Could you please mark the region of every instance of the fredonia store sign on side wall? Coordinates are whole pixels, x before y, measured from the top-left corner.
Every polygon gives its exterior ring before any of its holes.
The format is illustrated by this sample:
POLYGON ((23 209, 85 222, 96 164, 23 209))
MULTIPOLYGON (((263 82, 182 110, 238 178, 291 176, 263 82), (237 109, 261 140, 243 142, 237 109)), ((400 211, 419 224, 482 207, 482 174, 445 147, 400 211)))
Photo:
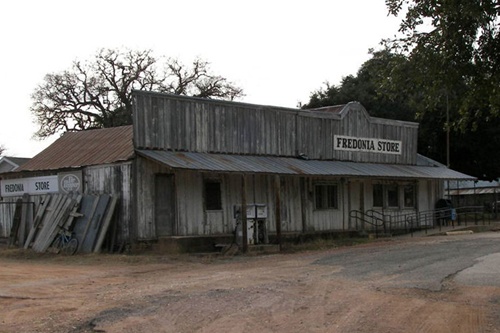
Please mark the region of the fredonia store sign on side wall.
POLYGON ((402 143, 401 141, 381 139, 367 138, 352 137, 346 136, 334 135, 334 149, 337 150, 350 151, 367 152, 389 154, 401 154, 402 143))
POLYGON ((80 171, 75 173, 61 173, 57 175, 49 176, 25 178, 0 180, 0 196, 4 197, 13 196, 21 196, 26 193, 32 195, 40 194, 57 193, 82 192, 82 176, 80 171))

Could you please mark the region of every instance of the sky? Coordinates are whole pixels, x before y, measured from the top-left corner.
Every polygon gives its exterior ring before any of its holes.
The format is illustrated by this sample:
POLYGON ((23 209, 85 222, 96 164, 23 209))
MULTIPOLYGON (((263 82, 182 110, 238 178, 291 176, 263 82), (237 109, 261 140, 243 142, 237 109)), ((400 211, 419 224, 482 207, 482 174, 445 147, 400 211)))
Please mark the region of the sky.
POLYGON ((1 38, 0 67, 0 146, 5 147, 4 156, 33 157, 57 139, 58 135, 42 140, 33 137, 38 127, 30 111, 32 93, 43 81, 45 75, 69 70, 75 60, 90 61, 101 48, 144 50, 151 49, 154 55, 175 58, 186 65, 198 58, 209 62, 213 73, 224 77, 244 90, 245 96, 237 101, 256 104, 295 108, 300 103, 307 103, 311 93, 323 87, 325 82, 338 86, 344 76, 355 75, 361 65, 371 57, 367 50, 380 48, 380 40, 394 36, 398 31, 399 19, 388 15, 384 0, 239 0, 143 0, 139 1, 123 0, 19 0, 2 2, 0 6, 0 34, 1 38))

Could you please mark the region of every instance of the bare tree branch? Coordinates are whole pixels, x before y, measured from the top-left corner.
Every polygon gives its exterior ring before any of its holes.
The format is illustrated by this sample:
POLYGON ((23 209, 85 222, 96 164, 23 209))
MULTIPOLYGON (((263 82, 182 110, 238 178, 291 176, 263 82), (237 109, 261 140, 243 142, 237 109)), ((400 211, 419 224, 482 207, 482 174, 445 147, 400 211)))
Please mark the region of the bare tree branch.
POLYGON ((163 92, 209 98, 227 99, 231 100, 244 96, 241 88, 235 86, 224 78, 210 73, 208 62, 196 58, 191 67, 185 66, 176 59, 162 58, 162 63, 154 57, 151 50, 138 51, 126 50, 102 49, 97 54, 94 60, 85 62, 75 61, 71 69, 60 73, 46 75, 43 83, 36 88, 32 95, 31 111, 40 126, 36 136, 43 138, 62 131, 78 131, 88 129, 126 125, 132 123, 132 100, 131 95, 133 90, 142 90, 163 92))

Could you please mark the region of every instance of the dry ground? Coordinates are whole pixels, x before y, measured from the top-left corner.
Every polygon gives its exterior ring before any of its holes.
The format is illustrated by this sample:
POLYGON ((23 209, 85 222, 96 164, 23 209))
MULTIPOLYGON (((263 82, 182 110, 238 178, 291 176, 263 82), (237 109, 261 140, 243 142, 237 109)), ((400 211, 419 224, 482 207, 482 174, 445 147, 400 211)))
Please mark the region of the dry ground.
MULTIPOLYGON (((311 264, 316 260, 334 251, 347 251, 346 248, 252 257, 240 256, 213 259, 205 257, 181 256, 175 257, 152 255, 125 256, 119 255, 79 255, 72 257, 41 255, 4 249, 0 255, 0 332, 255 332, 462 332, 500 332, 500 287, 458 286, 452 281, 440 291, 404 289, 391 285, 391 278, 384 275, 368 280, 346 280, 335 274, 341 267, 311 264)), ((390 241, 358 245, 365 247, 390 246, 390 241)))

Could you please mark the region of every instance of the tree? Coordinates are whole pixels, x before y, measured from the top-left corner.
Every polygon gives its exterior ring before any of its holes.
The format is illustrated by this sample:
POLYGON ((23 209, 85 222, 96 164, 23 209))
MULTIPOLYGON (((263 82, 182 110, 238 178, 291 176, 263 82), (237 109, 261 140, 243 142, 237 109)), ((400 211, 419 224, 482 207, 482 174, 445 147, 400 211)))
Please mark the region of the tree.
POLYGON ((37 87, 32 95, 32 103, 31 110, 40 126, 36 134, 40 139, 62 131, 78 131, 88 129, 111 127, 132 124, 132 100, 131 95, 133 90, 145 90, 207 98, 228 99, 232 100, 243 96, 243 90, 229 82, 221 76, 210 73, 209 63, 198 59, 193 62, 192 67, 187 67, 175 59, 168 58, 160 60, 154 57, 151 50, 140 51, 126 50, 103 49, 98 52, 93 61, 86 62, 74 61, 71 70, 46 75, 43 83, 37 87))
POLYGON ((5 149, 1 144, 0 147, 0 156, 2 156, 2 155, 5 150, 5 149))
POLYGON ((305 109, 342 104, 345 104, 351 101, 359 101, 369 112, 372 116, 402 120, 415 121, 415 112, 411 107, 406 93, 400 93, 403 91, 409 91, 412 82, 401 80, 395 83, 393 78, 398 79, 405 77, 402 73, 407 73, 408 69, 408 62, 405 56, 392 53, 389 50, 385 49, 379 51, 369 50, 372 57, 361 66, 356 75, 350 75, 343 78, 339 86, 333 86, 326 82, 325 87, 317 90, 310 95, 310 101, 301 107, 305 109))
POLYGON ((383 41, 387 46, 405 53, 415 69, 413 80, 425 97, 420 106, 418 112, 433 112, 436 106, 445 104, 445 99, 459 112, 453 124, 463 129, 478 127, 477 119, 486 120, 500 115, 500 50, 500 3, 496 0, 473 1, 447 0, 385 0, 389 13, 396 16, 405 11, 399 30, 403 37, 383 41))

